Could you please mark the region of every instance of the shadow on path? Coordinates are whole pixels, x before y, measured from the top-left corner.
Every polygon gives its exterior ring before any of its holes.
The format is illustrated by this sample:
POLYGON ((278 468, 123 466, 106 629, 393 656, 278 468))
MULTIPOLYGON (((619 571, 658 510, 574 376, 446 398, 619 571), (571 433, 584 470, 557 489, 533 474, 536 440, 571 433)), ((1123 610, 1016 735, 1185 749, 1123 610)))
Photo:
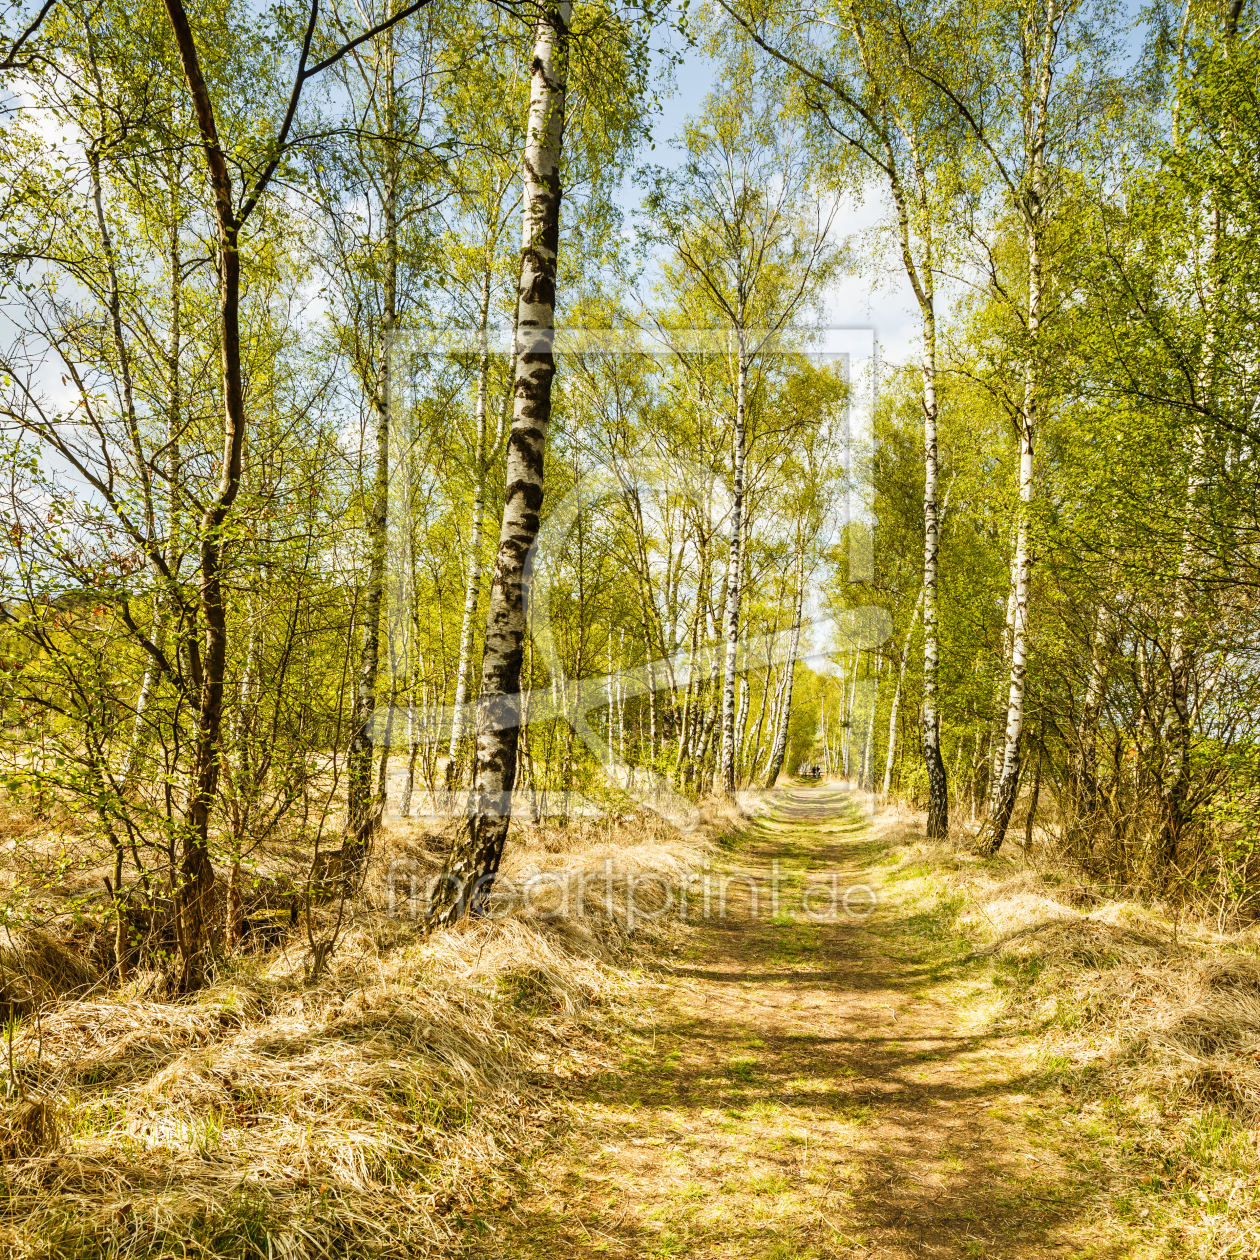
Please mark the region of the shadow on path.
POLYGON ((689 956, 650 969, 656 993, 625 1034, 619 1068, 584 1084, 574 1097, 571 1129, 532 1167, 519 1201, 471 1229, 469 1254, 530 1257, 582 1255, 728 1257, 917 1256, 1027 1258, 1072 1255, 1082 1246, 1072 1229, 1097 1187, 1068 1167, 1022 1122, 1025 1105, 1044 1088, 1019 1042, 989 1032, 987 974, 929 914, 900 903, 876 864, 888 843, 874 838, 854 797, 827 787, 794 787, 747 833, 731 860, 743 870, 777 859, 788 874, 832 869, 880 889, 880 905, 868 919, 824 922, 750 916, 748 904, 732 903, 728 918, 693 923, 689 956))

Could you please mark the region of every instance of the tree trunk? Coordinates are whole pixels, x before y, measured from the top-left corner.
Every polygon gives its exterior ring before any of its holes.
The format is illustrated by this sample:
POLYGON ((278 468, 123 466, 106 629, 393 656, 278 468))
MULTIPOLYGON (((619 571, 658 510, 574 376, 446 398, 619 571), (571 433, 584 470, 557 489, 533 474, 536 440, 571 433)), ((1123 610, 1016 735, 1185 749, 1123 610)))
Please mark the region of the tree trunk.
POLYGON ((1107 665, 1106 654, 1109 621, 1106 611, 1100 609, 1097 623, 1091 642, 1089 673, 1082 703, 1077 774, 1077 823, 1082 832, 1079 843, 1086 844, 1097 814, 1099 790, 1097 758, 1098 724, 1105 692, 1107 665))
POLYGON ((885 770, 881 795, 887 797, 890 791, 896 751, 899 709, 914 631, 922 609, 924 594, 922 585, 913 611, 912 619, 906 635, 897 682, 890 710, 888 739, 885 770))
POLYGON ((796 599, 782 697, 776 726, 775 739, 766 773, 765 785, 768 789, 773 788, 781 771, 787 748, 794 678, 794 670, 798 652, 803 602, 804 578, 804 559, 802 551, 798 557, 796 599))
POLYGON ((733 493, 732 497, 726 619, 725 669, 723 682, 720 769, 723 794, 729 798, 735 794, 736 732, 736 671, 742 584, 742 562, 745 450, 746 397, 748 366, 742 323, 736 330, 738 340, 736 416, 733 443, 733 493))
POLYGON ((539 528, 544 488, 544 461, 555 365, 554 350, 555 285, 561 202, 560 166, 564 121, 571 2, 548 3, 538 19, 533 55, 528 129, 524 155, 524 215, 518 303, 513 420, 507 448, 504 507, 488 610, 477 717, 475 774, 465 835, 450 853, 429 914, 431 925, 450 924, 467 912, 481 913, 496 876, 508 830, 520 732, 520 680, 526 634, 526 601, 530 580, 529 559, 539 528))
POLYGON ((851 738, 860 660, 860 651, 855 648, 853 654, 853 672, 846 689, 842 703, 840 736, 841 742, 841 761, 844 778, 848 780, 850 773, 852 743, 851 738))
POLYGON ((1035 97, 1029 102, 1026 120, 1030 181, 1021 198, 1028 257, 1027 333, 1029 346, 1025 363, 1024 402, 1019 422, 1020 460, 1011 635, 1011 663, 1001 770, 996 784, 990 834, 983 850, 992 856, 1003 842, 1014 807, 1019 783, 1027 659, 1027 639, 1031 569, 1030 512, 1033 493, 1034 451, 1041 401, 1039 332, 1043 314, 1044 284, 1042 249, 1045 194, 1045 153, 1054 49, 1059 18, 1055 0, 1051 0, 1043 19, 1041 62, 1035 97))
POLYGON ((474 489, 463 617, 461 629, 452 727, 446 775, 447 788, 453 788, 456 780, 460 747, 465 734, 464 709, 468 699, 474 631, 482 577, 481 557, 484 522, 486 471, 486 433, 490 360, 487 336, 492 274, 489 258, 483 276, 479 316, 480 354, 478 388, 475 411, 474 489))
POLYGON ((1028 511, 1032 495, 1033 446, 1031 424, 1025 419, 1020 428, 1021 457, 1020 468, 1019 519, 1016 538, 1014 602, 1011 640, 1010 675, 1002 756, 994 794, 993 811, 985 852, 991 855, 997 852, 1002 843, 1014 809, 1021 764, 1021 742, 1024 720, 1024 699, 1027 658, 1027 630, 1031 564, 1028 511))
POLYGON ((222 451, 219 463, 219 482, 202 515, 200 534, 200 609, 204 632, 203 644, 191 638, 189 652, 192 681, 198 697, 188 800, 182 831, 180 867, 176 889, 177 933, 181 959, 180 990, 186 992, 201 985, 208 941, 209 898, 215 878, 209 855, 209 825, 218 785, 227 632, 222 580, 222 531, 239 492, 246 425, 239 330, 240 282, 239 227, 229 173, 217 132, 212 103, 199 64, 195 42, 181 0, 164 0, 197 118, 215 205, 219 283, 219 323, 224 410, 222 451))
POLYGON ((937 701, 937 681, 939 662, 938 616, 938 572, 939 526, 937 507, 938 465, 936 376, 937 372, 933 276, 930 258, 924 270, 924 301, 922 311, 923 356, 924 464, 925 481, 923 507, 925 535, 923 589, 924 655, 923 710, 923 749, 928 781, 927 838, 942 839, 948 835, 948 785, 940 743, 940 719, 937 701))
MULTIPOLYGON (((349 885, 357 884, 363 876, 369 851, 380 822, 382 799, 375 777, 375 744, 372 727, 377 704, 376 684, 380 666, 380 643, 386 552, 389 493, 389 434, 392 400, 392 337, 397 325, 398 231, 396 204, 398 161, 391 146, 388 156, 383 211, 385 258, 376 386, 371 397, 375 416, 374 452, 375 464, 371 499, 366 518, 369 552, 369 573, 363 608, 362 634, 353 708, 353 730, 347 763, 347 804, 342 867, 349 885)), ((386 134, 392 136, 395 130, 396 98, 392 34, 386 37, 386 134)))
MULTIPOLYGON (((883 134, 884 165, 897 213, 903 263, 920 309, 922 344, 922 401, 924 417, 924 569, 921 595, 924 630, 924 668, 922 722, 924 760, 928 782, 927 838, 940 839, 948 834, 948 783, 940 745, 940 726, 937 696, 939 657, 938 616, 938 563, 940 522, 937 505, 938 475, 938 441, 937 354, 935 312, 935 264, 927 174, 913 132, 905 134, 910 143, 917 211, 924 243, 922 257, 917 263, 913 251, 913 231, 906 193, 890 134, 883 134)), ((889 768, 892 763, 893 737, 890 733, 889 768)), ((885 792, 890 778, 886 767, 885 792)), ((899 678, 897 702, 902 688, 899 678)))
POLYGON ((883 671, 884 661, 881 656, 876 672, 871 697, 868 724, 863 746, 860 785, 864 790, 873 791, 873 780, 874 776, 873 755, 879 688, 879 681, 883 671))
POLYGON ((416 764, 419 750, 418 734, 415 728, 416 706, 416 662, 413 658, 410 662, 406 731, 406 744, 408 751, 408 757, 399 809, 400 816, 405 818, 411 816, 416 764))
POLYGON ((1024 847, 1026 853, 1031 849, 1035 818, 1038 805, 1044 749, 1042 741, 1039 734, 1037 756, 1030 796, 1029 808, 1025 826, 1025 836, 1024 847))
MULTIPOLYGON (((742 775, 743 767, 746 763, 746 753, 751 702, 750 688, 746 674, 740 674, 738 689, 735 742, 736 752, 736 778, 737 784, 742 775)), ((765 693, 763 688, 763 699, 765 693)))

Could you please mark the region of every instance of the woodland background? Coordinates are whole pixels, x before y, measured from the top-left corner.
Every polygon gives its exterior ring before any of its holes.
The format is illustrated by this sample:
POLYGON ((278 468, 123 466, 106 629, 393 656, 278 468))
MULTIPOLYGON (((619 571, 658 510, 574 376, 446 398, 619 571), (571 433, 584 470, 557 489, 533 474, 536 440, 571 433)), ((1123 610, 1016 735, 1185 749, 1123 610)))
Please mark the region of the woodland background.
POLYGON ((494 708, 519 683, 567 704, 509 593, 528 580, 523 549, 553 506, 596 467, 626 470, 619 491, 578 513, 551 584, 554 646, 567 678, 625 674, 685 656, 692 668, 641 688, 610 686, 586 718, 623 760, 695 800, 766 785, 809 764, 929 808, 929 834, 1044 846, 1091 882, 1249 922, 1257 895, 1257 295, 1260 48, 1245 0, 1128 11, 1113 4, 1026 0, 686 8, 516 3, 308 9, 63 2, 9 14, 0 156, 5 543, 0 575, 0 762, 10 827, 6 930, 71 932, 113 986, 168 966, 172 991, 191 991, 272 918, 304 916, 315 975, 336 942, 311 907, 360 895, 384 811, 419 819, 472 788, 469 824, 440 830, 458 918, 502 856, 510 796, 534 821, 573 794, 613 814, 636 806, 563 719, 482 731, 435 724, 435 706, 494 708), (922 333, 916 362, 883 364, 869 448, 848 441, 844 365, 765 350, 757 330, 817 327, 839 276, 905 271, 922 333), (665 165, 646 147, 658 102, 691 49, 709 56, 718 80, 665 165), (641 339, 645 353, 535 353, 525 335, 554 321, 641 339), (872 604, 892 616, 892 636, 860 649, 810 639, 815 621, 872 604), (852 581, 844 505, 857 484, 872 486, 873 571, 852 581), (410 623, 391 632, 387 534, 405 517, 410 623), (644 454, 704 470, 702 496, 643 485, 633 469, 644 454), (766 668, 734 669, 736 640, 778 634, 766 668), (714 330, 726 353, 660 350, 680 328, 714 330), (846 237, 844 208, 864 200, 889 212, 879 228, 846 237), (468 352, 423 352, 422 333, 463 330, 468 352), (387 738, 370 716, 381 707, 400 716, 387 738))

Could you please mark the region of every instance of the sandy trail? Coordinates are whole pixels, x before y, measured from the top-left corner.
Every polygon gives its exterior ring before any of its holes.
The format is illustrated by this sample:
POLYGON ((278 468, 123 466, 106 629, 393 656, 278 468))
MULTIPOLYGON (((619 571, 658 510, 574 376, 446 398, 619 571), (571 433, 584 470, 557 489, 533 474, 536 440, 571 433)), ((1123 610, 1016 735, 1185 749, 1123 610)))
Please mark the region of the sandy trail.
POLYGON ((730 868, 764 873, 776 858, 786 874, 779 917, 751 917, 744 897, 725 920, 693 918, 686 948, 652 974, 651 993, 625 1031, 619 1068, 581 1085, 569 1099, 570 1126, 530 1168, 517 1200, 468 1224, 466 1254, 502 1256, 883 1257, 1032 1257, 1101 1254, 1077 1233, 1083 1206, 1098 1187, 1068 1167, 1024 1120, 1030 1091, 1037 1091, 1027 1044, 988 1033, 992 988, 986 973, 933 918, 898 900, 895 874, 879 861, 888 844, 876 836, 852 797, 824 786, 786 790, 730 857, 730 868), (840 886, 870 885, 880 900, 870 917, 819 923, 800 918, 800 874, 836 871, 840 886))

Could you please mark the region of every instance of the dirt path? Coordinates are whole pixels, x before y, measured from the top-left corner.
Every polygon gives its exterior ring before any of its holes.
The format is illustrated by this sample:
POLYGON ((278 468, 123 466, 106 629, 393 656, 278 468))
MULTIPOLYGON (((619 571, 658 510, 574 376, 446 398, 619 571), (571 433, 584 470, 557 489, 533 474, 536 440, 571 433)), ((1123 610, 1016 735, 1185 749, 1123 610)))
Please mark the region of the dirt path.
MULTIPOLYGON (((965 961, 959 941, 902 900, 859 809, 847 795, 827 788, 793 788, 732 854, 730 867, 764 872, 774 858, 787 873, 838 871, 840 887, 865 883, 878 891, 879 907, 866 919, 816 923, 788 913, 751 919, 744 904, 725 920, 693 921, 688 947, 652 977, 655 995, 626 1032, 621 1068, 585 1085, 571 1101, 572 1123, 553 1149, 535 1161, 518 1201, 469 1225, 468 1253, 508 1257, 628 1256, 755 1257, 889 1256, 1027 1257, 1119 1254, 1081 1236, 1081 1210, 1098 1189, 1083 1163, 1063 1159, 1064 1132, 1042 1139, 1045 1108, 1029 1096, 1043 1091, 1026 1042, 987 1034, 993 991, 986 968, 965 961)), ((800 905, 800 884, 787 880, 782 893, 783 910, 800 905)))

